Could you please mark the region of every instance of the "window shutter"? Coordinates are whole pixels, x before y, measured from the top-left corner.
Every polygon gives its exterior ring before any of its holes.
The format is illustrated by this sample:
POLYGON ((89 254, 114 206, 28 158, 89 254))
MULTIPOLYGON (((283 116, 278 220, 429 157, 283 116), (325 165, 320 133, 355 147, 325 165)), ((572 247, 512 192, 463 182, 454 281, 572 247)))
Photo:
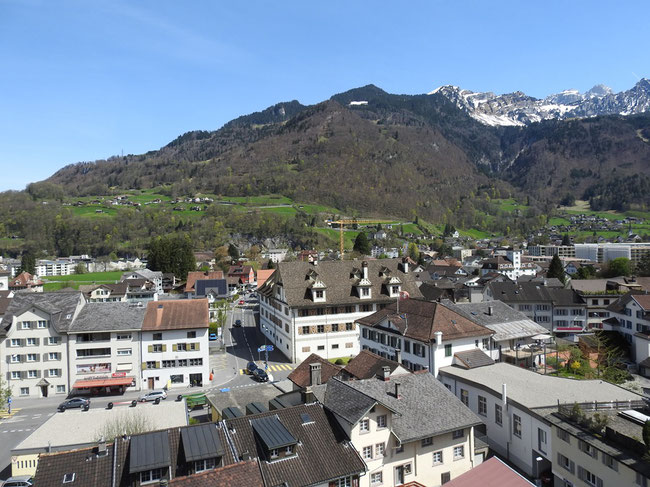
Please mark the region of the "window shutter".
POLYGON ((200 343, 195 343, 194 346, 195 346, 195 350, 198 351, 200 350, 200 343))
POLYGON ((569 467, 571 474, 574 474, 575 470, 575 462, 570 460, 569 465, 569 467))
POLYGON ((36 362, 39 362, 41 359, 41 354, 35 354, 36 362))
POLYGON ((148 345, 148 352, 151 353, 153 352, 153 345, 148 345))
POLYGON ((178 344, 173 344, 172 346, 172 350, 174 351, 178 351, 178 344))
POLYGON ((144 370, 148 367, 147 366, 146 362, 142 362, 141 367, 142 370, 144 370))
POLYGON ((577 473, 578 478, 581 480, 585 479, 584 478, 583 468, 580 466, 578 466, 577 473))
POLYGON ((158 361, 155 362, 155 367, 156 369, 160 368, 160 362, 158 361))
POLYGON ((25 371, 21 371, 20 374, 21 378, 24 379, 27 377, 27 372, 25 371))
POLYGON ((167 351, 167 347, 166 344, 163 344, 162 347, 162 352, 166 352, 167 351))
POLYGON ((49 360, 49 359, 48 355, 49 354, 46 353, 42 354, 43 363, 44 362, 49 360))
POLYGON ((40 338, 35 338, 35 345, 37 345, 37 347, 40 343, 40 338))
POLYGON ((596 478, 596 487, 603 487, 603 482, 601 478, 597 477, 596 478))
POLYGON ((37 371, 37 378, 40 378, 42 374, 41 370, 37 370, 36 373, 37 371))

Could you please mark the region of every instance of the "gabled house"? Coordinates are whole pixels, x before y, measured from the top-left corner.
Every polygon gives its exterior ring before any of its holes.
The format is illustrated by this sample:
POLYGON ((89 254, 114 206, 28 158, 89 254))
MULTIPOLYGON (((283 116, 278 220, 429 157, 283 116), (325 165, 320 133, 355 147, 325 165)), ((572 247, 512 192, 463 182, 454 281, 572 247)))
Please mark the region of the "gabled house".
POLYGON ((440 367, 453 364, 455 353, 475 349, 489 350, 491 337, 495 332, 467 318, 444 304, 416 299, 409 299, 399 303, 399 313, 397 309, 397 303, 392 303, 373 314, 357 320, 361 336, 360 340, 361 348, 391 359, 414 371, 427 369, 436 377, 440 367))
POLYGON ((250 284, 255 282, 255 272, 252 266, 248 265, 232 265, 229 269, 226 276, 233 278, 238 278, 242 284, 250 284))
POLYGON ((123 273, 121 277, 121 282, 128 280, 136 280, 143 279, 152 282, 154 287, 153 289, 156 294, 163 294, 163 273, 159 271, 153 271, 149 269, 141 269, 123 273))
POLYGON ((196 296, 196 284, 197 280, 220 280, 224 279, 224 275, 223 271, 210 271, 206 272, 200 271, 192 271, 188 273, 184 291, 185 297, 190 298, 196 296))
POLYGON ((143 387, 150 389, 185 387, 193 384, 199 386, 208 383, 209 371, 209 352, 208 348, 209 310, 208 299, 195 299, 191 300, 176 300, 154 301, 148 303, 142 327, 141 340, 141 362, 143 387))
POLYGON ((631 346, 632 359, 637 363, 639 363, 650 357, 650 294, 635 291, 631 291, 618 299, 607 308, 611 317, 605 321, 612 329, 618 331, 631 346))
POLYGON ((273 274, 258 291, 260 296, 260 326, 262 331, 278 350, 291 360, 300 362, 315 352, 327 359, 356 355, 360 352, 358 333, 354 322, 397 300, 401 293, 405 292, 412 297, 421 297, 408 261, 397 259, 384 259, 372 261, 281 262, 273 274))
POLYGON ((505 255, 498 255, 492 258, 484 260, 481 270, 481 275, 494 272, 506 275, 510 279, 515 280, 522 276, 535 276, 537 273, 537 267, 534 263, 522 258, 522 250, 508 250, 505 255))
POLYGON ((482 460, 475 457, 474 428, 481 424, 481 420, 464 406, 431 374, 421 373, 391 377, 387 380, 376 378, 362 380, 344 381, 334 378, 323 385, 313 387, 314 395, 333 416, 365 463, 368 473, 360 479, 359 486, 368 487, 378 485, 440 485, 467 472, 482 460))
POLYGON ((23 271, 9 281, 8 286, 9 290, 15 291, 19 291, 26 290, 34 292, 43 292, 43 282, 38 277, 27 272, 23 271))

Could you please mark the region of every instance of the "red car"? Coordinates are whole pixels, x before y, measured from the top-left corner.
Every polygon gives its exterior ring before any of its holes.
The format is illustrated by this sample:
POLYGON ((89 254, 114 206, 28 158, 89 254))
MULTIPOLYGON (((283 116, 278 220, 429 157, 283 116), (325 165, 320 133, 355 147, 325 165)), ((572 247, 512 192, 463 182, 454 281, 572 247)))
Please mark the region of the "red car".
POLYGON ((241 305, 245 304, 245 302, 242 298, 242 300, 239 300, 239 305, 241 305))

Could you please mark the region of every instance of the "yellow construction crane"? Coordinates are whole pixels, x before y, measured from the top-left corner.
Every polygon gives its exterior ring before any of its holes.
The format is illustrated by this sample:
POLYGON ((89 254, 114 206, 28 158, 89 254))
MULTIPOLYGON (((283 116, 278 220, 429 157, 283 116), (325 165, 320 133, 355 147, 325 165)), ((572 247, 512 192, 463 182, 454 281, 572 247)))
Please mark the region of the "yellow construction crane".
POLYGON ((340 259, 343 260, 344 256, 344 230, 343 225, 354 224, 393 224, 396 222, 392 221, 369 220, 361 219, 344 219, 342 220, 332 221, 331 224, 339 224, 340 236, 340 259))

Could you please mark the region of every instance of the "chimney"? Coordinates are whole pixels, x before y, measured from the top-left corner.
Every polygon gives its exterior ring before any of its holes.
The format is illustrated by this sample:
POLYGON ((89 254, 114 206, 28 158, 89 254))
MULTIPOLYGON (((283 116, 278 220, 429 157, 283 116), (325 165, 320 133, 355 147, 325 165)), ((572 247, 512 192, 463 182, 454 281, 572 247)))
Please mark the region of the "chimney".
POLYGON ((492 316, 493 314, 493 306, 489 306, 488 309, 488 316, 492 316))
POLYGON ((409 267, 408 258, 406 257, 405 257, 402 259, 403 269, 404 274, 409 272, 409 267))
POLYGON ((396 349, 395 352, 395 361, 401 364, 402 362, 401 350, 400 349, 396 349))
POLYGON ((310 366, 310 385, 312 386, 321 384, 321 364, 319 363, 311 363, 310 366))
POLYGON ((251 456, 249 452, 248 451, 244 451, 241 455, 241 459, 244 461, 248 461, 251 460, 251 456))
POLYGON ((364 279, 368 279, 368 262, 364 260, 362 263, 363 280, 364 279))
POLYGON ((507 403, 506 384, 504 382, 502 385, 502 402, 505 407, 507 404, 507 403))
POLYGON ((105 438, 102 436, 99 441, 98 444, 98 456, 105 456, 107 453, 107 447, 105 438))
POLYGON ((437 331, 434 333, 435 339, 436 347, 438 347, 441 345, 442 341, 442 333, 441 331, 437 331))
POLYGON ((390 372, 391 374, 390 367, 388 366, 383 366, 382 369, 382 376, 384 381, 389 381, 390 379, 390 372))
POLYGON ((395 396, 397 399, 401 399, 401 383, 399 382, 395 382, 395 396))

